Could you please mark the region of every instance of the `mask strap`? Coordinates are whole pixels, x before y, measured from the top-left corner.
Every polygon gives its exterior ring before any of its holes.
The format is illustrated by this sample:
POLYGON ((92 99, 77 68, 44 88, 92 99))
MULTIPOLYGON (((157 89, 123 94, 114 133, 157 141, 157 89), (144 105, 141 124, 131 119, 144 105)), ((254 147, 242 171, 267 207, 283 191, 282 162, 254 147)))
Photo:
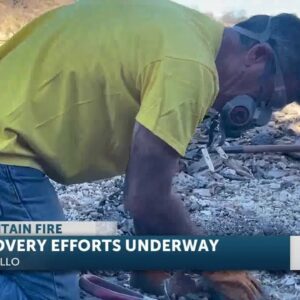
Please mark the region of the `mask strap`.
POLYGON ((239 26, 233 26, 232 28, 236 31, 243 35, 260 42, 261 43, 267 42, 270 38, 271 34, 271 23, 272 17, 269 17, 268 23, 265 30, 261 33, 255 33, 239 26))
MULTIPOLYGON (((272 17, 269 17, 268 23, 265 30, 261 33, 255 33, 239 26, 234 26, 233 29, 243 35, 244 35, 261 43, 265 43, 270 39, 271 35, 271 23, 272 17)), ((276 72, 277 76, 275 78, 275 94, 277 94, 277 98, 284 99, 285 103, 287 102, 286 95, 286 91, 282 72, 277 54, 273 49, 275 63, 276 67, 276 72)))

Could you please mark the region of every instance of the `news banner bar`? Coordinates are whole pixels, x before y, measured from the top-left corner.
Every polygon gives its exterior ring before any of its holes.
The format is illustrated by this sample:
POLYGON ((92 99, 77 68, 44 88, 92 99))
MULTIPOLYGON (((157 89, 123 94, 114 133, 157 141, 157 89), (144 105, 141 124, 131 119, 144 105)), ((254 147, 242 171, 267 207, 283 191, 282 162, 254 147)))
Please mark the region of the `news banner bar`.
POLYGON ((67 235, 71 236, 76 235, 87 235, 94 236, 101 235, 115 235, 117 232, 117 222, 76 222, 72 221, 58 222, 25 222, 0 222, 0 237, 5 236, 14 236, 18 235, 27 236, 52 236, 67 235))
POLYGON ((230 270, 300 270, 300 236, 238 236, 222 237, 208 236, 204 237, 198 236, 117 236, 117 224, 113 222, 0 222, 0 271, 15 270, 35 271, 56 270, 151 270, 155 269, 205 271, 230 270))

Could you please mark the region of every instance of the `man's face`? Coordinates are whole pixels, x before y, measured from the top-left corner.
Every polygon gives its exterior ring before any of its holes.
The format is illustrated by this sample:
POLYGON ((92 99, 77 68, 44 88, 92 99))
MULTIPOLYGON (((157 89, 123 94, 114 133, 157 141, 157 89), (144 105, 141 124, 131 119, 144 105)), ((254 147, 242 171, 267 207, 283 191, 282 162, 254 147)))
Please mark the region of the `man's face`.
POLYGON ((249 95, 258 102, 263 101, 267 101, 272 98, 277 82, 277 76, 275 72, 273 53, 273 51, 268 44, 258 44, 249 49, 241 51, 237 54, 229 56, 230 62, 223 75, 223 78, 220 78, 220 92, 216 100, 214 107, 220 111, 226 102, 239 95, 249 95))
POLYGON ((218 110, 221 114, 224 125, 230 132, 239 133, 255 126, 261 126, 266 124, 271 118, 272 111, 280 109, 287 104, 286 86, 277 55, 269 45, 265 43, 259 43, 248 49, 240 47, 239 51, 231 50, 225 57, 225 64, 219 64, 220 91, 213 107, 218 110))

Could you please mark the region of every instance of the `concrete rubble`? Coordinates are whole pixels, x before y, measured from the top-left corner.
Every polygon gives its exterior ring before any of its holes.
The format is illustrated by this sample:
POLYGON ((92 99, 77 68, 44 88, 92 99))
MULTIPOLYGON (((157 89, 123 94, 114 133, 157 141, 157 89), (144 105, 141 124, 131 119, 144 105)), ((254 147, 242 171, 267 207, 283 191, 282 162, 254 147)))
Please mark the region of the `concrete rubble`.
MULTIPOLYGON (((212 155, 213 162, 216 169, 215 173, 210 172, 203 161, 195 150, 199 144, 196 133, 186 156, 195 160, 183 160, 181 164, 181 170, 174 180, 174 187, 180 195, 194 222, 201 227, 206 234, 227 235, 281 235, 300 234, 300 185, 300 161, 283 154, 235 154, 230 155, 229 161, 224 161, 216 155, 212 155)), ((77 185, 66 186, 55 184, 62 204, 69 220, 114 220, 118 222, 119 234, 133 235, 133 223, 124 209, 122 202, 122 189, 124 181, 123 175, 111 179, 77 185)), ((262 128, 252 130, 239 139, 228 140, 228 144, 251 144, 282 143, 291 143, 296 142, 298 135, 291 133, 290 127, 300 116, 300 108, 293 104, 281 112, 277 113, 270 124, 262 128)), ((268 272, 254 272, 255 276, 260 279, 272 299, 281 300, 293 300, 300 299, 300 275, 296 273, 268 272)), ((98 273, 128 287, 129 273, 100 272, 98 273)))

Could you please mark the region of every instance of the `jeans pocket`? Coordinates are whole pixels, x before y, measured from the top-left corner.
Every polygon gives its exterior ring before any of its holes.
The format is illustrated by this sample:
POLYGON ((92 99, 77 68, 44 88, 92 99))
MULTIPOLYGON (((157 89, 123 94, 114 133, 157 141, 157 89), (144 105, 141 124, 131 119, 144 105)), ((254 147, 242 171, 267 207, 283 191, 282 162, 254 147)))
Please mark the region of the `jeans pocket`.
POLYGON ((4 218, 7 219, 27 221, 33 220, 38 221, 42 220, 47 221, 65 220, 63 212, 54 188, 51 184, 48 177, 42 172, 36 169, 23 167, 8 166, 6 171, 7 177, 5 183, 10 194, 10 197, 6 196, 6 201, 1 201, 5 205, 4 214, 4 218))
POLYGON ((1 199, 2 205, 2 210, 3 212, 2 219, 7 220, 11 220, 28 221, 32 220, 32 216, 25 205, 23 200, 24 196, 21 188, 24 182, 22 176, 17 176, 14 171, 20 167, 12 166, 4 166, 6 175, 5 181, 3 183, 3 178, 1 178, 2 182, 1 187, 1 192, 3 195, 3 190, 7 190, 6 197, 5 199, 1 199))
POLYGON ((47 178, 46 174, 43 172, 35 168, 28 167, 12 166, 7 166, 11 177, 14 180, 30 181, 34 180, 43 179, 47 178))

